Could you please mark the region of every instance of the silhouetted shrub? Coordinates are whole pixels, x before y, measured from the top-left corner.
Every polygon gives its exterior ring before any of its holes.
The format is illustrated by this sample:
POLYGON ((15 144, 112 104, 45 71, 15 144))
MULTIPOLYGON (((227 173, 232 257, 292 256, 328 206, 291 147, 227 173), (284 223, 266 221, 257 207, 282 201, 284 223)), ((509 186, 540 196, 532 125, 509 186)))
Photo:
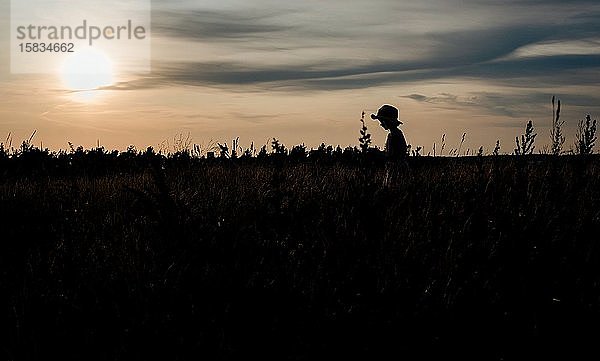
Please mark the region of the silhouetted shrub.
POLYGON ((578 129, 576 135, 576 150, 577 154, 584 155, 593 154, 593 148, 597 139, 596 134, 596 120, 592 120, 590 115, 587 115, 585 120, 580 120, 578 125, 578 129))
POLYGON ((534 142, 537 135, 534 131, 533 122, 531 120, 527 122, 525 134, 521 135, 521 141, 519 141, 519 137, 516 137, 515 141, 516 143, 516 147, 514 151, 515 155, 519 155, 523 156, 532 154, 535 148, 534 142))

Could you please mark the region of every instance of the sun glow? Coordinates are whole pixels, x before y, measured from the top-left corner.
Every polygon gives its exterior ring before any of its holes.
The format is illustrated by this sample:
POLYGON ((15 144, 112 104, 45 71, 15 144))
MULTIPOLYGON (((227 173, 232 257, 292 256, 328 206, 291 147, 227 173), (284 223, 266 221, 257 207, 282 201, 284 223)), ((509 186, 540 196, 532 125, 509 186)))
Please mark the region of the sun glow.
POLYGON ((66 58, 61 68, 60 73, 64 86, 71 91, 75 92, 83 100, 89 100, 97 95, 99 89, 113 84, 113 65, 110 59, 102 52, 91 47, 84 50, 77 51, 66 58))

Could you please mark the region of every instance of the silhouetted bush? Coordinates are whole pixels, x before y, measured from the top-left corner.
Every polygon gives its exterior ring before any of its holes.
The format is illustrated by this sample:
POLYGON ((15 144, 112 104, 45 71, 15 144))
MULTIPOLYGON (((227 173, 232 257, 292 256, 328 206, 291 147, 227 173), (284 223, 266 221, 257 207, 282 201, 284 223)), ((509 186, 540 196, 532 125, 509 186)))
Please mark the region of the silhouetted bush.
POLYGON ((597 139, 596 134, 596 120, 592 120, 590 115, 587 115, 585 121, 581 120, 578 125, 578 130, 576 136, 576 150, 577 154, 584 155, 588 155, 593 153, 593 148, 597 139))
POLYGON ((534 128, 531 120, 527 122, 525 134, 521 135, 521 141, 519 141, 519 137, 516 137, 515 141, 516 143, 516 147, 514 151, 515 155, 519 156, 532 155, 535 149, 535 139, 538 133, 534 133, 534 128))

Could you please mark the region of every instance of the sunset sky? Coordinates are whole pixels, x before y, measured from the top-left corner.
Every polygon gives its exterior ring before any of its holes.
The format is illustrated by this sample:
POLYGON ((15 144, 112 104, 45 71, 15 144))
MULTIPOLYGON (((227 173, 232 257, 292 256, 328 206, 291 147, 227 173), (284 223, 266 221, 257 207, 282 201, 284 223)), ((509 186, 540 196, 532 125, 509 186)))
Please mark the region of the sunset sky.
MULTIPOLYGON (((165 0, 152 2, 152 72, 136 74, 115 69, 114 82, 87 99, 79 99, 60 74, 10 74, 10 0, 1 0, 0 75, 0 142, 12 131, 14 142, 20 142, 37 129, 35 143, 54 149, 66 149, 69 142, 91 148, 98 141, 107 148, 125 149, 130 143, 140 148, 157 145, 178 135, 190 133, 195 143, 207 145, 212 141, 228 141, 239 136, 242 146, 265 143, 274 136, 289 145, 303 143, 311 147, 324 143, 356 146, 361 112, 375 112, 382 103, 397 105, 408 142, 429 151, 445 132, 449 149, 459 144, 462 134, 467 132, 466 147, 491 149, 500 138, 503 152, 512 152, 515 135, 522 133, 527 119, 533 120, 538 132, 539 148, 548 141, 551 116, 550 98, 555 94, 564 102, 563 117, 567 124, 567 149, 572 145, 577 121, 590 112, 596 119, 600 113, 600 5, 599 1, 423 0, 419 1, 379 0, 233 0, 208 1, 165 0)), ((370 129, 378 146, 385 142, 385 132, 369 119, 370 129)))

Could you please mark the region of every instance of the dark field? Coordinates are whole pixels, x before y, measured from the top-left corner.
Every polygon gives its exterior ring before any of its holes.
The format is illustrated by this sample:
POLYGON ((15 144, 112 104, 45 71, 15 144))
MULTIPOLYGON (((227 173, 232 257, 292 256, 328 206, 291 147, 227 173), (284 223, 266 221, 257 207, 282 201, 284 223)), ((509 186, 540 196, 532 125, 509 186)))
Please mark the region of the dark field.
POLYGON ((118 360, 263 359, 292 360, 341 359, 459 359, 498 360, 597 359, 600 321, 600 157, 513 156, 458 158, 411 157, 407 164, 326 159, 297 161, 278 159, 198 160, 139 156, 120 159, 96 159, 90 154, 86 160, 1 159, 0 166, 0 359, 118 360))

